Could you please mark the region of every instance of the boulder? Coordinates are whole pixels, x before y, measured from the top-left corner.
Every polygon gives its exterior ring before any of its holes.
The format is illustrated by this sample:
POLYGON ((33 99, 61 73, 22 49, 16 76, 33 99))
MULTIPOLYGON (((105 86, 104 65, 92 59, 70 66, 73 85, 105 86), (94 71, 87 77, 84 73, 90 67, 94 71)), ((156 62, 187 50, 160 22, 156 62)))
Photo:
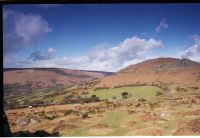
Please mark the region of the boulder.
POLYGON ((31 117, 30 122, 34 124, 41 122, 41 121, 38 117, 34 116, 35 117, 31 117))
POLYGON ((25 117, 23 118, 22 118, 18 120, 17 120, 16 124, 19 126, 21 126, 21 127, 29 124, 31 120, 29 117, 25 117))

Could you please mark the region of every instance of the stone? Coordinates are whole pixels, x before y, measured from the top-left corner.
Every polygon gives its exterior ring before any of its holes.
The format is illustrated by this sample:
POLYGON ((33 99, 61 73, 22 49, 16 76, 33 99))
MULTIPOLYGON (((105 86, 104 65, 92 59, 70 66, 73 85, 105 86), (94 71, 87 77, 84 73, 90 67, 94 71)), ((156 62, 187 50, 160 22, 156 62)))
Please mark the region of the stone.
POLYGON ((18 122, 16 124, 22 127, 23 126, 28 125, 30 123, 31 119, 27 117, 23 118, 22 118, 16 121, 18 122))

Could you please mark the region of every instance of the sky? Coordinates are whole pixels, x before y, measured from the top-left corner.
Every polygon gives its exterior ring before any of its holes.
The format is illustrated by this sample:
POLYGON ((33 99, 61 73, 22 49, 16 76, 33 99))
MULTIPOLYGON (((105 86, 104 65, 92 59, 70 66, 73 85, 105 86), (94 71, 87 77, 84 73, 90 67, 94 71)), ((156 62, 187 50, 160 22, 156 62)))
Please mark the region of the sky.
POLYGON ((108 71, 118 71, 130 65, 149 59, 164 57, 187 58, 195 61, 200 62, 200 4, 3 4, 3 68, 14 68, 51 67, 72 69, 85 70, 108 71))

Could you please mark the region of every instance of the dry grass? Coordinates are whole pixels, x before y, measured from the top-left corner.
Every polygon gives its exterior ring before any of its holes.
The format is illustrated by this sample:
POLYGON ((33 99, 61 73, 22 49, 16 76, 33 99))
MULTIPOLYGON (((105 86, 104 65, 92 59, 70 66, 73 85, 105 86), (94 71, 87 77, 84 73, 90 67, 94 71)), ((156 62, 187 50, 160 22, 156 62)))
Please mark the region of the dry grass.
POLYGON ((43 129, 50 133, 59 132, 60 135, 65 136, 118 136, 141 135, 200 135, 199 132, 200 129, 197 129, 199 125, 199 104, 193 102, 191 106, 189 101, 193 98, 197 100, 200 95, 199 91, 197 90, 199 92, 195 92, 195 95, 190 92, 186 93, 172 95, 167 97, 168 96, 153 97, 144 102, 140 102, 141 106, 138 107, 134 105, 138 103, 137 99, 117 100, 116 101, 122 104, 116 108, 106 108, 99 112, 96 111, 95 113, 88 111, 92 107, 97 108, 98 106, 102 106, 104 102, 95 103, 91 103, 80 105, 82 110, 80 110, 77 114, 73 113, 68 115, 64 115, 64 111, 69 110, 74 110, 78 106, 70 105, 60 105, 34 108, 30 109, 18 109, 5 111, 8 117, 12 132, 24 131, 28 130, 33 132, 39 129, 43 129), (36 116, 40 118, 41 122, 33 124, 31 123, 21 127, 15 123, 19 119, 25 117, 25 116, 29 117, 36 116), (44 116, 55 115, 59 116, 52 120, 45 119, 44 116), (85 112, 89 112, 88 113, 89 118, 82 119, 81 115, 85 112), (155 106, 149 107, 150 103, 155 103, 155 100, 160 106, 155 106), (177 103, 181 103, 183 101, 187 101, 183 104, 179 104, 178 106, 173 106, 177 103), (128 104, 133 103, 132 106, 128 104))

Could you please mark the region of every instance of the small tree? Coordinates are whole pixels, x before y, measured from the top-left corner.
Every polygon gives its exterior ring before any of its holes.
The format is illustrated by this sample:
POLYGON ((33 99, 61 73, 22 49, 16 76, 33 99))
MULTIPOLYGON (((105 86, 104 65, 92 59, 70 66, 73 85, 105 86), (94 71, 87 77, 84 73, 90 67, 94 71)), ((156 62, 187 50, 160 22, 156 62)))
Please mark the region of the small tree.
POLYGON ((156 96, 162 95, 162 92, 161 91, 157 91, 156 94, 156 96))
POLYGON ((123 99, 127 99, 129 94, 128 92, 123 92, 122 94, 121 92, 122 98, 123 99))

